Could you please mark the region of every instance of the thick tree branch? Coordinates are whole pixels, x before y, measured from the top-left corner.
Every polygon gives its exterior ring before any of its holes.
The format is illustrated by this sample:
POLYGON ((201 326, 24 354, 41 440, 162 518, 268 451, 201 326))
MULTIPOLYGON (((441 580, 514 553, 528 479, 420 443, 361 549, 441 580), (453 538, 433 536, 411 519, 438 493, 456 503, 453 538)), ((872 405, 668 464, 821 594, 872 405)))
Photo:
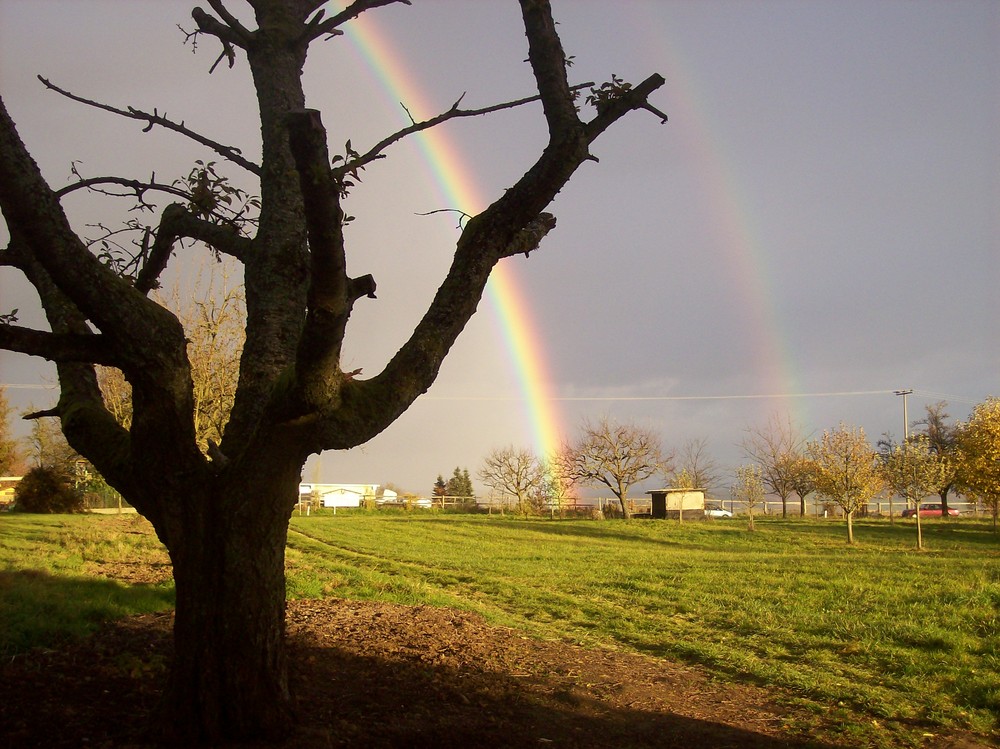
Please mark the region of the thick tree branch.
POLYGON ((137 275, 135 287, 144 294, 156 287, 159 277, 165 269, 177 240, 185 238, 201 241, 216 250, 242 261, 252 246, 252 240, 243 236, 233 226, 216 224, 193 215, 184 205, 175 203, 168 206, 163 213, 148 257, 137 275))
MULTIPOLYGON (((18 265, 37 289, 47 312, 52 303, 43 292, 43 283, 50 285, 73 306, 73 314, 90 321, 113 341, 121 366, 154 381, 158 374, 177 391, 178 402, 184 402, 183 388, 189 385, 188 365, 183 329, 173 315, 147 299, 90 253, 72 229, 55 193, 51 190, 22 143, 14 125, 0 99, 0 207, 19 249, 18 265)), ((50 320, 53 331, 60 332, 54 323, 50 320)))
POLYGON ((530 253, 538 248, 542 239, 556 226, 556 217, 549 213, 540 213, 537 218, 528 223, 526 227, 516 234, 500 255, 504 257, 509 257, 518 254, 523 254, 527 258, 530 253))
POLYGON ((74 334, 59 334, 36 330, 16 325, 0 324, 0 349, 41 357, 54 362, 82 362, 97 363, 109 366, 115 366, 115 358, 106 338, 100 335, 74 334))
MULTIPOLYGON (((230 13, 221 0, 208 0, 209 5, 219 16, 230 30, 237 36, 238 40, 244 42, 249 41, 252 37, 251 32, 242 25, 237 18, 230 13)), ((236 39, 231 41, 237 43, 236 39)))
POLYGON ((374 8, 399 3, 410 5, 410 0, 356 0, 346 8, 328 19, 324 20, 324 14, 322 10, 312 19, 308 22, 302 41, 308 43, 324 35, 335 35, 340 34, 339 27, 345 23, 374 8))
POLYGON ((638 109, 646 109, 652 112, 666 122, 666 115, 648 104, 647 99, 651 93, 664 85, 665 81, 661 75, 654 73, 637 86, 624 92, 619 96, 606 103, 601 109, 596 117, 585 125, 588 142, 592 142, 612 124, 631 111, 638 109))
POLYGON ((556 30, 548 0, 520 0, 524 25, 529 44, 528 59, 536 80, 550 134, 550 140, 558 138, 568 130, 578 127, 580 123, 573 94, 567 80, 566 69, 566 56, 556 30))
POLYGON ((296 371, 301 396, 309 407, 317 407, 338 396, 340 383, 339 356, 352 300, 348 298, 348 283, 342 224, 343 218, 337 185, 328 166, 330 162, 325 132, 318 112, 314 110, 289 113, 289 141, 299 178, 308 233, 311 273, 308 292, 306 324, 298 350, 296 371))
POLYGON ((238 148, 224 145, 208 138, 186 127, 183 122, 177 123, 162 116, 155 110, 152 114, 130 107, 124 110, 78 96, 53 84, 42 76, 38 76, 39 80, 48 88, 74 101, 127 118, 147 123, 143 131, 148 132, 155 126, 159 126, 182 135, 214 151, 224 158, 254 174, 259 176, 261 172, 260 166, 242 156, 238 148))
POLYGON ((380 373, 371 379, 346 382, 341 388, 341 409, 318 427, 314 439, 323 449, 349 446, 369 439, 394 420, 433 383, 443 359, 475 311, 493 267, 501 259, 519 253, 531 253, 555 223, 555 217, 542 212, 583 162, 591 158, 587 147, 607 127, 633 109, 641 106, 650 92, 662 84, 662 78, 655 76, 599 113, 589 130, 577 115, 573 92, 566 82, 565 59, 546 0, 521 0, 531 60, 549 129, 549 143, 539 158, 505 194, 479 215, 468 219, 458 243, 451 268, 424 316, 409 339, 380 373))

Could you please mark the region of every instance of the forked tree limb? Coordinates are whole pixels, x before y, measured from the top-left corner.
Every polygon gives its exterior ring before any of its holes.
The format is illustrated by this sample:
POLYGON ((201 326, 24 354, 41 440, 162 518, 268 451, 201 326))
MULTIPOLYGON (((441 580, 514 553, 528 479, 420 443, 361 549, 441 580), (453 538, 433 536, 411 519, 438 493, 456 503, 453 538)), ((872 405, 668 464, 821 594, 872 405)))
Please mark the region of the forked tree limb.
POLYGON ((135 287, 144 294, 156 287, 159 277, 165 269, 177 241, 185 238, 203 242, 218 251, 242 261, 252 247, 252 240, 243 236, 232 226, 210 222, 193 215, 184 205, 173 203, 164 210, 146 261, 136 277, 135 287))
MULTIPOLYGON (((463 109, 457 108, 464 94, 448 110, 426 120, 417 122, 410 116, 412 124, 388 136, 377 143, 366 153, 335 168, 334 173, 342 175, 360 168, 376 160, 384 157, 383 152, 390 146, 409 136, 436 126, 453 119, 480 116, 540 101, 541 97, 537 95, 474 109, 463 109)), ((586 82, 569 87, 573 93, 594 85, 593 82, 586 82)))

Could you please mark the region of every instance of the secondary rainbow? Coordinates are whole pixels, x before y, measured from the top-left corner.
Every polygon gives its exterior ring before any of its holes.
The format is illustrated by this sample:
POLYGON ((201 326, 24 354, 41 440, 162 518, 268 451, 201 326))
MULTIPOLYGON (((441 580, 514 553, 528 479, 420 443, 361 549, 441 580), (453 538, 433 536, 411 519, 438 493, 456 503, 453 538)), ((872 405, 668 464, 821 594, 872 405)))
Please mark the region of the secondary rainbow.
MULTIPOLYGON (((559 449, 563 424, 550 389, 550 380, 543 346, 532 318, 530 302, 522 294, 513 259, 505 259, 494 268, 487 286, 486 294, 497 319, 520 391, 526 417, 532 433, 535 453, 542 458, 550 457, 559 449)), ((366 17, 361 17, 350 24, 349 35, 394 105, 404 104, 414 119, 419 120, 439 114, 429 105, 423 88, 413 77, 377 24, 366 17)), ((441 128, 431 128, 414 136, 431 175, 442 205, 474 215, 486 207, 487 203, 466 167, 462 156, 441 128)))
POLYGON ((696 71, 684 57, 684 45, 677 40, 669 21, 669 8, 637 4, 630 17, 636 40, 662 57, 667 85, 663 92, 670 98, 666 107, 675 128, 670 136, 686 140, 698 166, 702 191, 709 206, 718 243, 728 257, 728 272, 740 290, 754 340, 755 359, 752 370, 763 382, 764 393, 755 397, 776 400, 801 423, 808 423, 805 398, 799 396, 801 387, 796 360, 792 353, 775 302, 779 298, 772 282, 768 255, 760 240, 760 231, 753 214, 751 196, 746 195, 737 174, 726 157, 726 144, 721 128, 713 119, 696 71))

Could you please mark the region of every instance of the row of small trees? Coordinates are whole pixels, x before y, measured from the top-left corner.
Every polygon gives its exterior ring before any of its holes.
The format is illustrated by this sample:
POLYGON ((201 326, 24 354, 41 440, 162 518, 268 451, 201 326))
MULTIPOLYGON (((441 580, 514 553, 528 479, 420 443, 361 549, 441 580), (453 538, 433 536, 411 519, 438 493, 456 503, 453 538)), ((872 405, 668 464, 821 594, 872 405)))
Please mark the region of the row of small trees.
MULTIPOLYGON (((803 516, 807 497, 814 493, 841 507, 847 519, 848 539, 853 543, 853 517, 872 500, 883 495, 890 499, 898 495, 910 507, 932 493, 939 496, 947 517, 947 495, 957 490, 991 508, 996 526, 1000 488, 1000 399, 991 398, 976 407, 967 423, 949 424, 944 402, 927 406, 927 417, 914 425, 923 429, 899 442, 888 433, 873 447, 862 428, 842 424, 813 440, 801 435, 788 420, 771 419, 765 427, 748 429, 742 445, 744 454, 751 462, 736 469, 731 495, 747 508, 753 528, 753 513, 768 494, 776 495, 782 502, 782 515, 787 517, 789 500, 797 495, 803 516)), ((527 449, 510 446, 489 452, 478 474, 483 483, 495 491, 515 499, 516 509, 524 515, 572 499, 577 485, 608 488, 620 502, 624 517, 629 517, 628 492, 634 485, 659 475, 673 488, 710 488, 719 480, 716 465, 707 455, 705 440, 692 440, 676 453, 665 451, 658 435, 649 429, 605 417, 596 422, 583 421, 577 441, 564 445, 558 454, 543 460, 527 449)), ((918 545, 923 545, 918 513, 918 545)))
MULTIPOLYGON (((853 542, 853 516, 873 499, 886 495, 892 518, 892 500, 896 495, 913 508, 930 494, 940 497, 944 517, 948 517, 948 496, 957 491, 991 509, 995 529, 1000 505, 1000 398, 990 398, 975 407, 968 421, 949 424, 944 401, 927 406, 925 418, 914 425, 921 430, 898 442, 887 433, 873 446, 862 429, 841 424, 837 429, 825 431, 819 439, 808 440, 797 435, 789 422, 771 421, 765 429, 750 430, 743 449, 753 461, 754 470, 738 472, 732 493, 749 507, 752 521, 753 499, 765 492, 776 495, 782 500, 783 514, 787 514, 787 503, 792 494, 798 495, 804 515, 806 497, 814 492, 841 507, 847 519, 848 539, 853 542)), ((923 545, 920 515, 917 511, 918 548, 923 545)))

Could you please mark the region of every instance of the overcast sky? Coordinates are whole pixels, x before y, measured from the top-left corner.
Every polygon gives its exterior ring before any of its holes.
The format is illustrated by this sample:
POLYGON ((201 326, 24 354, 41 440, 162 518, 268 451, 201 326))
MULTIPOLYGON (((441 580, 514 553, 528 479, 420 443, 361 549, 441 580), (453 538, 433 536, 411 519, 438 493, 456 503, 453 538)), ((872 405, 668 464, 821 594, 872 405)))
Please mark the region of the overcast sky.
MULTIPOLYGON (((636 111, 605 134, 591 148, 599 163, 585 163, 551 208, 559 224, 533 256, 509 259, 544 357, 543 375, 563 436, 572 437, 582 419, 606 415, 656 430, 672 448, 703 437, 725 473, 743 460, 738 446, 747 428, 788 416, 808 435, 842 422, 863 426, 870 437, 903 431, 902 401, 892 390, 908 388, 911 422, 931 403, 946 399, 952 417, 965 418, 974 404, 1000 391, 1000 2, 908 1, 553 0, 573 81, 607 81, 613 73, 635 84, 655 72, 667 82, 651 99, 670 121, 636 111)), ((0 89, 24 139, 52 185, 66 184, 73 159, 85 174, 175 179, 214 155, 163 132, 144 134, 136 124, 82 107, 43 89, 37 73, 85 97, 160 112, 254 156, 259 138, 246 63, 207 74, 218 52, 206 39, 194 55, 176 25, 191 28, 189 1, 0 0, 0 89)), ((494 305, 487 300, 464 333, 428 395, 367 446, 309 462, 307 481, 392 483, 420 494, 458 465, 475 474, 488 450, 509 445, 535 448, 535 428, 494 305)), ((350 272, 375 274, 380 298, 358 303, 344 367, 374 374, 411 331, 441 279, 457 236, 453 217, 415 215, 449 206, 418 143, 401 144, 368 170, 349 201, 350 272)), ((463 106, 481 106, 533 93, 518 7, 513 0, 416 0, 370 13, 377 35, 405 68, 419 117, 443 111, 465 92, 463 106)), ((334 153, 348 137, 359 151, 408 123, 405 114, 354 36, 316 44, 306 65, 309 105, 322 110, 334 153)), ((491 202, 533 162, 545 140, 540 108, 535 106, 447 124, 442 131, 478 194, 491 202)), ((28 358, 0 352, 0 379, 17 409, 54 403, 52 369, 28 358)), ((19 306, 23 323, 40 324, 23 283, 8 269, 0 269, 0 313, 19 306)), ((68 206, 76 226, 120 220, 123 209, 76 197, 68 206)), ((174 259, 178 276, 202 261, 197 251, 174 259)), ((236 167, 223 167, 233 180, 254 189, 236 167)))

